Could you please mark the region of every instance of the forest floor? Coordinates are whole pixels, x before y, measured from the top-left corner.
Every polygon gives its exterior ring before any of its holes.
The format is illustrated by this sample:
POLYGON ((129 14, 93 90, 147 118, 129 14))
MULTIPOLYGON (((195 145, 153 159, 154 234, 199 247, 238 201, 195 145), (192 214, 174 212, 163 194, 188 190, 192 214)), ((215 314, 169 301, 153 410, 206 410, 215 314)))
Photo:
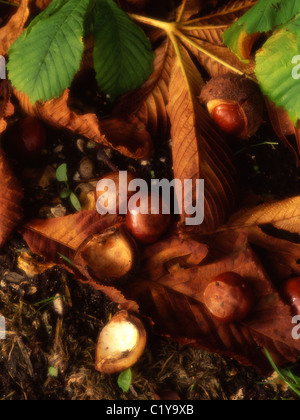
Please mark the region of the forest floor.
MULTIPOLYGON (((99 331, 119 308, 103 294, 79 283, 63 268, 55 267, 32 277, 20 265, 19 256, 29 251, 21 236, 17 232, 7 244, 0 254, 0 312, 6 319, 7 339, 0 341, 0 400, 47 399, 77 400, 106 399, 110 400, 173 399, 204 400, 255 400, 296 399, 276 374, 269 378, 262 377, 252 368, 242 366, 232 360, 178 344, 153 335, 148 327, 149 339, 145 354, 133 369, 133 383, 128 393, 123 393, 117 383, 117 375, 107 376, 97 373, 94 367, 95 349, 99 331)), ((25 216, 29 218, 40 217, 44 214, 60 212, 67 214, 74 211, 70 203, 59 196, 60 186, 54 175, 57 167, 63 163, 67 163, 71 189, 75 191, 79 184, 85 182, 80 174, 83 164, 92 170, 92 178, 96 180, 113 166, 123 169, 134 168, 146 178, 170 178, 172 169, 170 144, 156 145, 155 154, 150 161, 141 163, 127 159, 109 150, 96 154, 93 142, 84 146, 80 139, 57 132, 48 131, 48 147, 41 160, 35 167, 15 161, 15 170, 25 186, 25 216)), ((279 198, 295 195, 300 187, 300 173, 290 152, 279 144, 274 134, 263 127, 249 145, 235 145, 236 159, 241 175, 242 194, 245 198, 249 194, 268 195, 279 198)), ((38 257, 34 257, 38 267, 42 260, 38 257)))

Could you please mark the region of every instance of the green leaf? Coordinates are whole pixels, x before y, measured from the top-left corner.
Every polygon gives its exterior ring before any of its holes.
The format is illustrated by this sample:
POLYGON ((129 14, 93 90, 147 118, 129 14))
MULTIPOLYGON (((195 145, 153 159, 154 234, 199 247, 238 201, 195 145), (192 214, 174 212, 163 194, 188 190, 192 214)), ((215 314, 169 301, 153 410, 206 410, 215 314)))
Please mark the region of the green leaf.
POLYGON ((132 381, 132 373, 131 369, 128 369, 122 372, 121 373, 118 378, 118 385, 122 390, 124 392, 128 392, 130 388, 132 381))
POLYGON ((299 54, 300 50, 300 13, 292 22, 276 31, 267 41, 262 48, 256 55, 256 67, 255 72, 263 93, 267 95, 278 107, 282 106, 287 111, 292 122, 296 125, 300 117, 300 82, 295 77, 294 73, 296 69, 296 65, 300 60, 299 54), (294 61, 297 56, 298 60, 294 61))
POLYGON ((74 208, 78 211, 82 211, 80 210, 82 209, 81 204, 79 200, 76 195, 72 192, 71 191, 70 198, 71 204, 72 204, 74 208))
POLYGON ((96 78, 99 86, 102 91, 109 95, 112 101, 122 94, 137 88, 148 78, 153 69, 153 62, 154 56, 150 42, 140 27, 135 24, 116 4, 113 0, 97 0, 97 11, 95 25, 95 35, 94 64, 96 72, 96 78))
POLYGON ((59 182, 66 182, 68 181, 67 168, 67 164, 65 163, 61 165, 57 168, 56 175, 56 177, 59 182))
POLYGON ((70 265, 74 268, 77 269, 76 265, 68 258, 62 254, 58 253, 56 254, 60 255, 58 256, 64 260, 70 265))
POLYGON ((47 9, 36 18, 12 46, 9 51, 8 71, 10 80, 15 87, 28 95, 32 104, 41 99, 45 101, 60 96, 65 89, 69 87, 80 65, 84 47, 82 38, 84 33, 84 19, 90 0, 54 0, 47 9))
POLYGON ((84 25, 84 34, 87 39, 90 36, 94 33, 95 21, 96 0, 90 0, 90 2, 86 15, 84 25))
POLYGON ((57 378, 58 376, 58 370, 54 367, 49 367, 48 370, 48 374, 50 377, 54 377, 57 378))
POLYGON ((239 52, 239 40, 243 33, 251 34, 260 33, 265 33, 283 24, 287 23, 299 13, 300 9, 300 0, 260 0, 255 5, 236 22, 226 31, 224 32, 223 37, 224 43, 237 55, 241 58, 239 52))
POLYGON ((300 396, 300 385, 299 378, 293 375, 291 371, 290 370, 287 378, 286 374, 287 370, 280 370, 277 366, 273 360, 271 355, 265 347, 264 349, 265 353, 269 361, 269 362, 274 370, 285 383, 294 391, 296 395, 300 396), (294 383, 290 381, 289 382, 289 378, 293 378, 294 383))
POLYGON ((71 191, 67 188, 63 189, 60 193, 60 197, 61 199, 65 199, 70 197, 71 191))

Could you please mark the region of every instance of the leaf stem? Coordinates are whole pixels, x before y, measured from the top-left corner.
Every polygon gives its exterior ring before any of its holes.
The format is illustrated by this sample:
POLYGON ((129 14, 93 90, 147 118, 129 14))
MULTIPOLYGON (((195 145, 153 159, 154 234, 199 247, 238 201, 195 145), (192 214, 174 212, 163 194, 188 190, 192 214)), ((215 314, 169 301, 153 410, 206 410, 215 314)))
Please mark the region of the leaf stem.
POLYGON ((231 25, 214 25, 196 26, 186 26, 183 24, 181 24, 177 26, 179 27, 179 28, 187 32, 187 31, 204 30, 225 29, 227 28, 231 25))
POLYGON ((173 31, 176 26, 176 22, 168 22, 162 21, 147 17, 134 14, 129 14, 129 15, 132 19, 144 24, 158 28, 163 30, 169 34, 172 30, 173 31))
POLYGON ((180 10, 176 21, 177 23, 181 22, 182 18, 184 14, 185 9, 187 1, 188 0, 183 0, 183 2, 180 8, 180 10))
MULTIPOLYGON (((179 39, 192 46, 198 51, 204 54, 222 65, 232 71, 240 75, 244 75, 256 83, 258 82, 252 77, 247 75, 242 71, 231 65, 206 49, 197 44, 194 40, 187 36, 180 30, 182 23, 174 22, 167 22, 154 19, 134 14, 130 14, 129 16, 140 23, 156 27, 161 29, 165 31, 171 40, 178 56, 178 45, 175 37, 176 35, 179 39)), ((186 30, 185 25, 182 29, 186 30)), ((197 29, 201 29, 200 25, 197 29)))

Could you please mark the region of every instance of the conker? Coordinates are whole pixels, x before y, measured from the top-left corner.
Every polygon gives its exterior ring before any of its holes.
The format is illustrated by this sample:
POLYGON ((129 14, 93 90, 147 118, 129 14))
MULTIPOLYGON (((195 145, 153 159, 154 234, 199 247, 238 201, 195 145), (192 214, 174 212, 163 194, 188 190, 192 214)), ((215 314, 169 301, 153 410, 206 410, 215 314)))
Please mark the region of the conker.
MULTIPOLYGON (((151 199, 151 195, 147 195, 149 196, 143 198, 146 203, 148 199, 148 210, 146 215, 136 209, 132 210, 128 207, 128 212, 126 218, 126 225, 128 229, 135 238, 140 242, 146 244, 151 244, 157 242, 160 238, 168 229, 171 221, 171 217, 170 214, 163 214, 163 208, 164 204, 162 199, 159 199, 160 207, 159 209, 154 209, 153 204, 151 199), (157 211, 157 214, 153 214, 157 211)), ((141 209, 143 206, 141 203, 141 209)))
POLYGON ((235 103, 224 102, 219 104, 212 108, 211 115, 216 124, 220 127, 222 131, 229 135, 238 136, 246 130, 246 118, 245 114, 239 104, 235 103))
POLYGON ((205 85, 201 92, 199 99, 202 104, 207 107, 209 113, 216 124, 225 134, 241 139, 246 139, 254 135, 262 124, 265 110, 263 97, 261 92, 257 85, 251 80, 243 76, 231 73, 213 78, 205 85))
POLYGON ((120 172, 118 171, 108 173, 102 177, 99 181, 106 179, 110 180, 114 182, 116 187, 116 194, 111 197, 108 196, 109 192, 107 187, 101 191, 97 188, 95 193, 96 195, 96 203, 99 199, 99 198, 105 194, 105 198, 104 203, 107 208, 109 200, 116 203, 116 214, 119 214, 120 210, 120 207, 126 203, 126 207, 128 199, 135 193, 128 190, 129 183, 136 178, 135 174, 127 170, 127 183, 126 187, 127 193, 127 197, 121 197, 120 192, 120 172))
POLYGON ((134 273, 137 268, 139 261, 139 252, 135 241, 123 227, 113 227, 106 230, 102 233, 94 236, 81 246, 78 254, 88 268, 94 278, 95 278, 108 283, 113 283, 118 281, 127 279, 129 275, 134 273))
POLYGON ((218 276, 211 281, 204 292, 204 302, 207 308, 216 319, 222 323, 233 323, 242 321, 250 314, 254 301, 254 296, 252 291, 247 282, 239 275, 233 272, 227 272, 218 276))
POLYGON ((300 277, 295 277, 290 279, 285 282, 282 288, 282 294, 286 301, 292 308, 295 315, 299 315, 300 317, 300 277))
POLYGON ((10 145, 9 144, 10 149, 20 157, 31 159, 35 159, 41 156, 42 152, 46 145, 46 133, 44 127, 40 121, 32 117, 28 117, 17 122, 12 128, 9 135, 10 145))
POLYGON ((134 365, 142 355, 145 349, 147 338, 146 332, 142 322, 136 317, 125 311, 121 311, 115 315, 109 323, 101 331, 96 350, 96 370, 106 374, 113 374, 128 369, 134 365))

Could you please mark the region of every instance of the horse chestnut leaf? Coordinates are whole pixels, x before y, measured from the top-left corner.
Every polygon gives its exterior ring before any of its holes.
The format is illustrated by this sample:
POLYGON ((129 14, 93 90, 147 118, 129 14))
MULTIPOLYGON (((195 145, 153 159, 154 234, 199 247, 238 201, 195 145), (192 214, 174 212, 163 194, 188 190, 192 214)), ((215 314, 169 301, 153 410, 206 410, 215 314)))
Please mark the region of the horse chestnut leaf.
POLYGON ((239 275, 233 272, 227 272, 218 276, 211 281, 204 292, 204 302, 207 308, 214 317, 222 323, 233 323, 242 321, 250 314, 254 301, 254 296, 252 291, 247 282, 239 275))

